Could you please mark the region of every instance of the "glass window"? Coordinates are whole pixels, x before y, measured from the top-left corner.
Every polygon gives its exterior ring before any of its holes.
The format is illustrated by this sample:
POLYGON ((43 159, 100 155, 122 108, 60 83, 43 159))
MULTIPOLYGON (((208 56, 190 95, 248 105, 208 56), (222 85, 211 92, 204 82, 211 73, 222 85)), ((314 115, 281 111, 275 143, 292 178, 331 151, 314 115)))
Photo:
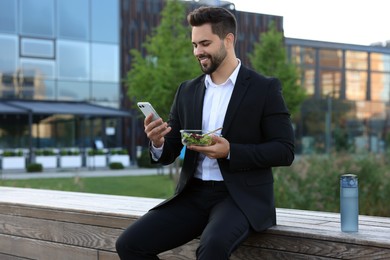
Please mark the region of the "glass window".
POLYGON ((57 54, 58 78, 61 79, 85 80, 89 80, 90 76, 89 57, 89 44, 85 43, 69 41, 60 41, 60 39, 57 43, 57 54))
POLYGON ((17 29, 16 20, 16 3, 18 3, 14 0, 1 0, 0 3, 0 31, 3 32, 7 32, 16 33, 16 27, 17 29))
POLYGON ((346 71, 346 98, 349 100, 353 100, 357 101, 362 100, 366 100, 366 94, 367 88, 366 84, 367 80, 367 74, 366 72, 356 71, 346 71))
POLYGON ((302 73, 302 77, 301 78, 303 82, 302 83, 308 95, 314 95, 315 91, 315 71, 312 69, 308 70, 304 70, 302 73))
POLYGON ((21 35, 29 35, 47 37, 53 38, 54 34, 54 0, 41 0, 37 1, 33 0, 20 0, 20 17, 21 35))
POLYGON ((101 44, 92 44, 91 51, 92 49, 92 60, 91 64, 92 76, 92 81, 119 82, 119 49, 117 45, 101 44))
POLYGON ((92 41, 97 41, 113 43, 119 43, 119 5, 118 0, 96 0, 91 2, 91 7, 92 11, 91 14, 92 22, 91 26, 92 30, 92 41))
POLYGON ((55 78, 55 65, 54 61, 50 60, 32 59, 26 58, 22 58, 20 61, 23 71, 31 71, 36 78, 39 79, 46 79, 51 78, 51 79, 55 78))
POLYGON ((388 102, 390 99, 390 73, 372 73, 371 76, 371 100, 376 101, 383 101, 388 102))
POLYGON ((91 95, 90 94, 90 89, 89 84, 88 82, 66 81, 59 81, 57 82, 58 90, 58 95, 57 99, 60 100, 65 100, 84 101, 89 100, 91 95))
POLYGON ((342 52, 341 50, 337 50, 321 49, 320 51, 319 49, 320 61, 320 66, 323 67, 332 67, 341 68, 342 66, 342 52))
POLYGON ((320 73, 321 77, 320 81, 321 79, 320 86, 321 84, 322 95, 325 96, 329 95, 333 97, 334 98, 338 98, 340 93, 341 79, 341 71, 336 71, 324 70, 320 73))
POLYGON ((117 107, 119 103, 119 97, 120 87, 118 83, 110 84, 112 83, 99 83, 93 82, 92 85, 92 96, 91 100, 95 101, 103 105, 110 105, 111 103, 115 104, 115 107, 117 107))
POLYGON ((314 66, 315 64, 315 49, 311 48, 307 48, 298 46, 293 46, 291 49, 291 54, 295 63, 305 65, 310 65, 314 66))
POLYGON ((352 69, 365 70, 367 69, 368 59, 368 54, 367 52, 351 51, 346 51, 346 68, 348 69, 352 69))
POLYGON ((89 11, 88 0, 58 0, 57 4, 58 16, 58 38, 66 38, 84 40, 89 40, 89 11))
POLYGON ((53 40, 46 40, 36 39, 26 38, 22 38, 21 41, 21 56, 35 57, 48 58, 54 58, 54 44, 53 40))
POLYGON ((2 73, 13 74, 15 70, 16 71, 18 64, 18 60, 19 54, 18 49, 18 40, 16 36, 1 35, 0 33, 0 73, 2 73))
POLYGON ((371 53, 370 61, 371 63, 371 71, 385 71, 390 72, 390 55, 378 53, 371 53))
POLYGON ((53 80, 42 80, 38 82, 37 82, 35 86, 34 87, 34 99, 45 100, 55 100, 56 98, 56 92, 55 81, 53 80))

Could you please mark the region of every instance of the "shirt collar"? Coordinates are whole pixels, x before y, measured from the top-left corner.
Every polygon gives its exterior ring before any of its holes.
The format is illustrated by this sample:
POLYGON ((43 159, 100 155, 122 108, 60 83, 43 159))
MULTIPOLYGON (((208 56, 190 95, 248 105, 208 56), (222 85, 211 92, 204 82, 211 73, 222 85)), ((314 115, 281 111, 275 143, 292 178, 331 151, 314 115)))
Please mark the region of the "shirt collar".
MULTIPOLYGON (((238 64, 235 69, 226 81, 222 84, 219 85, 226 85, 229 81, 234 86, 236 82, 241 65, 241 63, 240 59, 236 59, 238 60, 238 64)), ((205 80, 205 85, 207 89, 210 85, 215 85, 212 81, 210 74, 207 74, 205 80)))

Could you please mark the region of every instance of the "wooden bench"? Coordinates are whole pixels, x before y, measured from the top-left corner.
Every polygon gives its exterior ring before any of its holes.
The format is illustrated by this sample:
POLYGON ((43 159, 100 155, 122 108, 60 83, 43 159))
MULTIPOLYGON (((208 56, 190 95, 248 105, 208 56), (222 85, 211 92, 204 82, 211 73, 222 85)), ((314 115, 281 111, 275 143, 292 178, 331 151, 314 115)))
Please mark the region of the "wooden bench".
MULTIPOLYGON (((115 251, 115 242, 122 230, 153 206, 162 200, 156 199, 70 192, 0 187, 0 260, 17 260, 28 259, 51 260, 55 259, 64 260, 118 260, 115 251)), ((333 213, 286 209, 277 209, 278 225, 260 234, 253 235, 243 243, 230 259, 235 260, 270 259, 390 259, 390 218, 360 216, 359 233, 344 233, 340 232, 339 214, 333 213)), ((182 247, 160 254, 161 259, 195 259, 195 250, 198 243, 196 239, 182 247)))

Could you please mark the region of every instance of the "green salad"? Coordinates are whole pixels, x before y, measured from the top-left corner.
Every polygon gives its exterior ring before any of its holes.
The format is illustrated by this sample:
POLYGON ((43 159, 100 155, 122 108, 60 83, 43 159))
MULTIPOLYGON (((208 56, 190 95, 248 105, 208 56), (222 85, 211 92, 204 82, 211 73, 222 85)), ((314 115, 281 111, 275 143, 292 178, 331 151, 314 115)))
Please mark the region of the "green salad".
POLYGON ((182 135, 182 143, 186 145, 198 145, 203 146, 210 145, 212 142, 212 137, 209 135, 202 135, 194 133, 187 133, 183 132, 182 135))

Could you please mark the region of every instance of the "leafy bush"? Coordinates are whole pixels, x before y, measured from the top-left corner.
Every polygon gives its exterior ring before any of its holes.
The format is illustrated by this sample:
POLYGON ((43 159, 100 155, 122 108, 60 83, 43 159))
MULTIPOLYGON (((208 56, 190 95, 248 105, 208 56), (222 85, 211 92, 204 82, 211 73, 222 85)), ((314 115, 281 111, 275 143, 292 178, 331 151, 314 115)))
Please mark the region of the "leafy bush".
POLYGON ((77 150, 61 150, 60 153, 60 155, 64 156, 69 155, 78 155, 81 153, 77 150))
POLYGON ((94 149, 90 150, 89 149, 88 154, 89 156, 98 155, 103 155, 105 154, 104 150, 99 149, 95 150, 97 149, 93 150, 94 149))
POLYGON ((35 155, 40 156, 52 156, 57 154, 52 150, 50 149, 45 149, 43 150, 37 150, 35 151, 35 155))
POLYGON ((153 164, 149 161, 151 160, 150 157, 149 151, 148 149, 143 149, 139 158, 137 158, 137 163, 139 167, 144 168, 155 168, 159 165, 155 164, 153 164))
POLYGON ((128 151, 125 149, 114 149, 109 152, 113 155, 128 155, 128 151))
POLYGON ((359 214, 366 215, 390 216, 390 209, 387 201, 390 196, 390 170, 385 161, 386 157, 378 157, 374 155, 366 155, 362 156, 345 154, 338 154, 330 156, 310 156, 297 158, 291 167, 279 167, 274 169, 275 185, 275 198, 277 207, 324 211, 339 212, 340 199, 340 186, 339 182, 341 174, 352 173, 358 175, 359 185, 359 214))
POLYGON ((124 169, 124 167, 122 163, 120 162, 112 162, 109 164, 109 168, 113 170, 122 169, 124 169))
POLYGON ((17 151, 4 151, 2 155, 4 157, 12 157, 23 156, 23 151, 19 150, 17 151))
POLYGON ((41 172, 43 171, 43 167, 42 164, 38 163, 31 163, 33 164, 28 164, 26 167, 27 172, 41 172))

